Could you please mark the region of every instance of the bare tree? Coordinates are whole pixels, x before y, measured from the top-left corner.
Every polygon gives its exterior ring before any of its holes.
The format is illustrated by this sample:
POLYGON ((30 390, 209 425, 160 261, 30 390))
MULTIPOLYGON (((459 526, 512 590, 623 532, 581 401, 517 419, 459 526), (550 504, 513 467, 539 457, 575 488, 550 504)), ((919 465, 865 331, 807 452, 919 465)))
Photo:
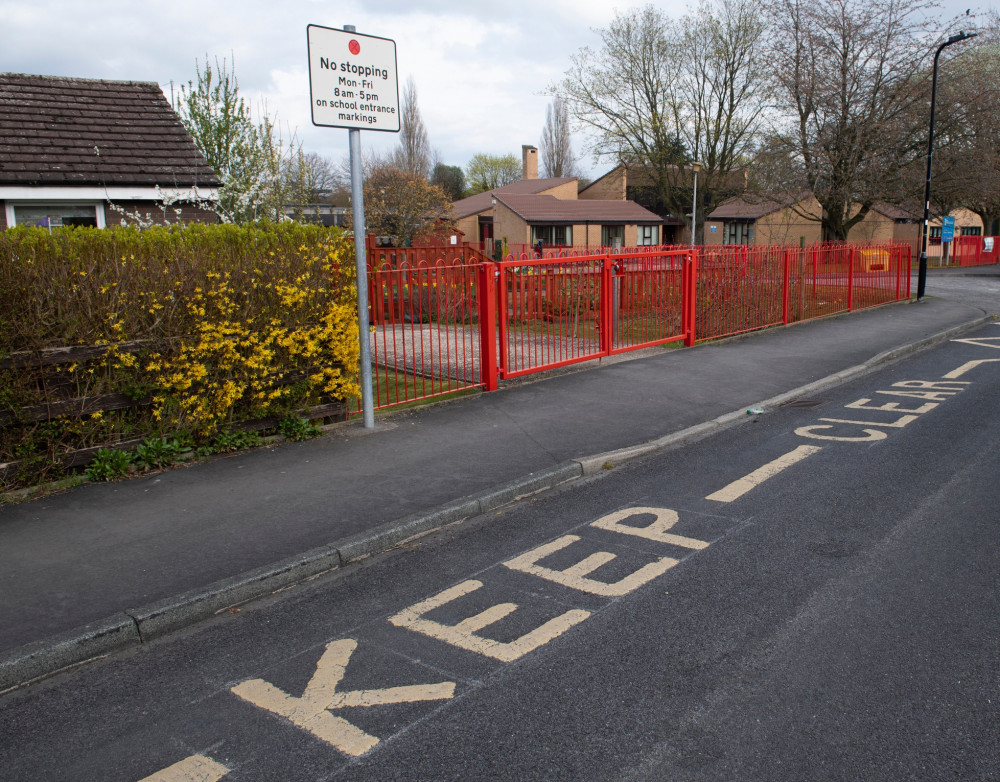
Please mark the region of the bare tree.
MULTIPOLYGON (((979 27, 977 39, 944 50, 939 70, 938 93, 938 110, 936 118, 934 162, 931 195, 931 208, 942 215, 957 207, 966 207, 977 213, 983 221, 986 234, 999 229, 1000 211, 1000 121, 995 108, 1000 100, 1000 17, 994 12, 988 16, 985 24, 979 27)), ((914 178, 922 193, 925 173, 925 162, 922 157, 914 167, 914 178)), ((964 25, 971 21, 965 17, 959 17, 964 25)))
POLYGON ((339 181, 335 167, 332 161, 316 153, 306 153, 301 147, 285 161, 282 172, 287 202, 293 206, 295 219, 301 219, 303 205, 319 201, 327 193, 337 188, 339 181))
POLYGON ((599 31, 603 43, 599 52, 585 48, 572 58, 573 66, 554 91, 566 101, 572 116, 597 134, 590 150, 597 156, 625 163, 646 192, 637 199, 660 212, 682 217, 691 209, 693 178, 689 164, 698 159, 704 164, 699 179, 699 218, 703 218, 720 200, 742 189, 745 180, 740 174, 765 109, 765 69, 760 46, 765 26, 753 0, 717 0, 675 23, 653 6, 617 14, 609 27, 599 31))
POLYGON ((905 171, 926 144, 926 117, 922 109, 925 97, 923 73, 930 48, 926 35, 928 22, 925 13, 934 3, 923 0, 775 0, 769 8, 771 27, 770 60, 781 118, 775 140, 791 164, 801 172, 800 184, 813 192, 822 206, 821 222, 826 239, 845 240, 851 228, 865 217, 878 201, 896 202, 905 185, 905 171))
POLYGON ((404 90, 400 118, 400 130, 399 145, 392 157, 393 165, 402 170, 427 179, 431 172, 432 154, 425 126, 418 106, 417 91, 412 76, 407 81, 404 90))
POLYGON ((556 96, 546 109, 546 119, 540 144, 543 172, 546 177, 560 177, 575 176, 576 159, 572 149, 568 112, 566 106, 560 97, 556 96))

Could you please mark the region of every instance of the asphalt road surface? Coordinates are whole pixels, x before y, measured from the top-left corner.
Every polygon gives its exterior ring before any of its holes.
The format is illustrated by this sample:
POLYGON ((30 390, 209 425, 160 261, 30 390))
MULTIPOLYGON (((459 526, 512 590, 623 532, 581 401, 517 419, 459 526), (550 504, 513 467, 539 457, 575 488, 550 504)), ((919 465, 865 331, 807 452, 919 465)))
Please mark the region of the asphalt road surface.
POLYGON ((0 698, 0 778, 7 780, 874 780, 1000 780, 1000 488, 1000 326, 992 325, 834 390, 756 416, 709 439, 619 468, 450 529, 137 650, 87 665, 0 698))

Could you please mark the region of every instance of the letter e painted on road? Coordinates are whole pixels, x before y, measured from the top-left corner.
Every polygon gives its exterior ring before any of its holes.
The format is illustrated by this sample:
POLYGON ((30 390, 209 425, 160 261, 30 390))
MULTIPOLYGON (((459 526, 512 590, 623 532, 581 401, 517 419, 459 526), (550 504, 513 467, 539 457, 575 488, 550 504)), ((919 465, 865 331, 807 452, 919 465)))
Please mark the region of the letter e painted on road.
POLYGON ((589 611, 577 609, 568 611, 510 642, 504 643, 478 635, 479 631, 501 620, 515 611, 519 607, 512 603, 497 604, 454 625, 448 625, 428 619, 424 615, 431 611, 479 589, 484 585, 478 580, 467 580, 396 614, 388 619, 391 624, 440 640, 463 649, 505 662, 516 660, 552 640, 591 615, 589 611))
POLYGON ((677 559, 664 557, 646 565, 615 583, 606 583, 586 576, 616 558, 615 554, 607 552, 596 552, 577 563, 563 570, 555 570, 536 564, 541 560, 579 541, 579 536, 567 535, 532 550, 503 564, 510 569, 526 573, 587 593, 608 597, 618 597, 631 592, 662 574, 678 563, 677 559))

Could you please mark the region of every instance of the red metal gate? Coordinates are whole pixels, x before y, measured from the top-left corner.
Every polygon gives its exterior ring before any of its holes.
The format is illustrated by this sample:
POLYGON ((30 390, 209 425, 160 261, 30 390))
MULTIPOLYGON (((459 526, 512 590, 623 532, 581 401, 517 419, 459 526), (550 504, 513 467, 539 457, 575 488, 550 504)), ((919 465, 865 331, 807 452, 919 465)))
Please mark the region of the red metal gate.
POLYGON ((510 260, 482 266, 480 282, 484 301, 495 302, 495 311, 481 314, 481 324, 496 323, 495 338, 482 329, 483 374, 487 390, 495 388, 498 381, 633 350, 682 340, 692 332, 692 313, 684 294, 686 278, 693 275, 693 254, 687 250, 641 253, 614 253, 550 259, 510 260))

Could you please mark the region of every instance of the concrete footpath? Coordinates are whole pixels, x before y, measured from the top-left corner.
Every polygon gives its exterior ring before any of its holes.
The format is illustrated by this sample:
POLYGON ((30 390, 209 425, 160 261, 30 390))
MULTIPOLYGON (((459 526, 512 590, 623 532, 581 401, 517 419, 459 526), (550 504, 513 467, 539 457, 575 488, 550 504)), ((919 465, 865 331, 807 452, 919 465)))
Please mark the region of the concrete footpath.
POLYGON ((414 535, 488 511, 523 496, 596 471, 607 461, 614 463, 710 433, 746 417, 746 408, 779 404, 854 377, 888 361, 952 337, 990 319, 980 308, 931 296, 918 304, 905 303, 560 375, 381 419, 373 433, 352 422, 314 441, 279 445, 113 484, 92 484, 34 501, 0 507, 0 691, 86 659, 142 642, 194 623, 230 606, 385 550, 414 535))

